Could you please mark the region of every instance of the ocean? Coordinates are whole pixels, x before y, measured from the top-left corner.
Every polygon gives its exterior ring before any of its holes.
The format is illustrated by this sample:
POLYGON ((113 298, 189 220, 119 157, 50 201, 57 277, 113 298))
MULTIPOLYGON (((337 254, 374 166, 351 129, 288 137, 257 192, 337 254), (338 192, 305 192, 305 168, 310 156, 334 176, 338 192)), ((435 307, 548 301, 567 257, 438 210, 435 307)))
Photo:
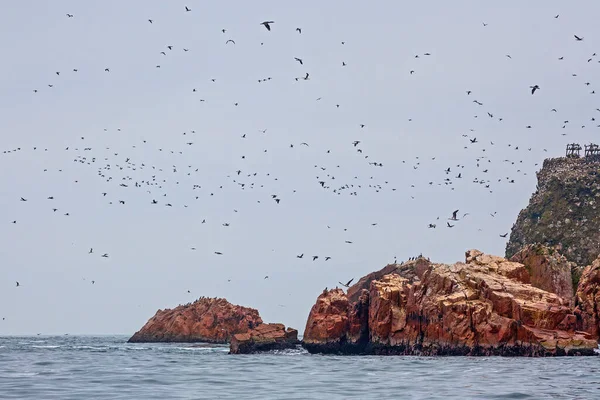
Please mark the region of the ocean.
POLYGON ((199 344, 128 344, 126 336, 37 336, 33 337, 0 337, 0 399, 112 399, 341 399, 600 399, 600 357, 532 358, 466 357, 328 356, 307 354, 303 349, 254 355, 228 355, 228 347, 199 344))

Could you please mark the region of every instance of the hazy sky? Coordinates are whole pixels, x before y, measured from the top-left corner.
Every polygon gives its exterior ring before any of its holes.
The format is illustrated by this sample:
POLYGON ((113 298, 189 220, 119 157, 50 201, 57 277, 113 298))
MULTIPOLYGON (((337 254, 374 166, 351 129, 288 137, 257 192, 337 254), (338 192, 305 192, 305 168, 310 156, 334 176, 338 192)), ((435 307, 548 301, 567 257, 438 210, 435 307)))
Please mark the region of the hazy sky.
POLYGON ((565 143, 598 141, 600 97, 591 93, 598 85, 599 70, 599 2, 529 1, 488 2, 240 1, 18 1, 3 3, 0 24, 2 59, 0 66, 0 244, 0 334, 69 333, 134 333, 160 308, 169 308, 206 295, 257 308, 265 321, 285 323, 303 331, 309 310, 321 290, 419 253, 441 262, 459 262, 470 247, 503 256, 507 232, 535 189, 535 172, 545 157, 563 156, 565 143), (448 229, 446 220, 456 208, 461 219, 448 229), (259 23, 274 20, 270 33, 259 23), (538 84, 541 89, 532 96, 529 87, 538 84))

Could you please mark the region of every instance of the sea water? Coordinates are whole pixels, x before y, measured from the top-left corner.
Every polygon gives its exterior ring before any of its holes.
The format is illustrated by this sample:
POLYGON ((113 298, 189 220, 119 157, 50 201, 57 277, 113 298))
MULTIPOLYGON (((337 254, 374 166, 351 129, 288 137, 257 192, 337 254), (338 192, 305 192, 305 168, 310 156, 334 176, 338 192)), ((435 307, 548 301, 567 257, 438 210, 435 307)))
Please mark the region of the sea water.
POLYGON ((68 336, 52 337, 37 336, 33 337, 0 337, 0 399, 162 399, 378 399, 600 399, 600 357, 516 358, 488 357, 342 356, 311 355, 302 349, 253 355, 229 355, 227 346, 196 344, 129 344, 126 336, 68 336))

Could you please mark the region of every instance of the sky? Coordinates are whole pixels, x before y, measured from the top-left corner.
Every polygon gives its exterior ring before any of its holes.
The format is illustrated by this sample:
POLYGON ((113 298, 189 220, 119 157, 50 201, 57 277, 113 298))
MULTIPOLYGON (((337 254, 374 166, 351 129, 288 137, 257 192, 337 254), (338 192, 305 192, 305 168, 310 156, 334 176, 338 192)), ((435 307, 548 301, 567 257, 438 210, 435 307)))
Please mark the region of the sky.
POLYGON ((280 322, 303 331, 310 308, 321 291, 421 253, 435 262, 462 262, 468 248, 502 256, 512 225, 536 188, 535 173, 545 158, 563 156, 566 142, 588 143, 597 139, 600 102, 595 92, 600 74, 599 2, 528 1, 322 2, 107 0, 100 2, 18 0, 4 3, 0 19, 0 136, 0 335, 53 334, 134 334, 158 309, 171 308, 204 297, 225 297, 232 303, 257 308, 265 322, 280 322), (459 221, 447 221, 457 208, 459 221), (272 20, 271 32, 259 23, 272 20))

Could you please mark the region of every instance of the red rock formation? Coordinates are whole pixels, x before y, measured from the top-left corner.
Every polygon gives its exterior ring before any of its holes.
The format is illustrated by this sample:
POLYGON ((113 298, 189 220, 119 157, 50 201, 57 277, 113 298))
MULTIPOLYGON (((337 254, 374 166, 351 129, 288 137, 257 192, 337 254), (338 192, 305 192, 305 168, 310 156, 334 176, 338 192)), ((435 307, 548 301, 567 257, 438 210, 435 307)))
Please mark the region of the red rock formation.
POLYGON ((282 324, 273 323, 269 324, 262 324, 245 333, 234 334, 230 344, 230 354, 247 354, 275 350, 280 350, 293 348, 300 343, 298 340, 298 331, 291 328, 287 328, 282 324))
POLYGON ((589 266, 585 268, 581 277, 576 295, 577 308, 576 312, 581 319, 581 329, 586 331, 596 337, 600 336, 600 257, 589 266))
POLYGON ((379 279, 385 275, 392 273, 398 273, 404 275, 410 274, 415 275, 417 271, 421 271, 429 266, 430 262, 426 259, 422 257, 416 258, 416 260, 400 264, 389 264, 379 271, 373 272, 363 277, 355 284, 349 288, 347 292, 348 300, 351 302, 356 302, 361 294, 363 290, 369 290, 371 282, 379 279))
MULTIPOLYGON (((577 318, 565 301, 557 295, 524 283, 531 279, 527 268, 522 264, 472 250, 466 253, 466 262, 452 265, 434 264, 422 259, 393 268, 388 265, 384 270, 389 273, 371 281, 368 291, 362 289, 367 279, 361 279, 357 284, 361 289, 359 301, 350 301, 341 290, 335 289, 320 295, 308 318, 303 345, 311 352, 363 353, 371 354, 476 355, 522 355, 537 356, 582 354, 591 355, 597 346, 595 337, 578 330, 577 318)), ((355 294, 358 290, 350 288, 349 293, 355 294)))
POLYGON ((202 298, 193 303, 186 305, 179 306, 173 309, 160 310, 137 332, 130 338, 128 342, 197 342, 228 343, 234 334, 247 332, 263 322, 257 310, 232 304, 221 298, 202 298))
POLYGON ((345 294, 342 289, 333 289, 329 291, 325 291, 317 298, 317 302, 311 309, 305 330, 304 337, 308 337, 316 342, 320 344, 326 344, 330 342, 337 343, 343 341, 349 330, 348 318, 349 312, 349 302, 345 294))
POLYGON ((528 271, 528 278, 523 282, 546 291, 556 294, 566 301, 566 305, 574 306, 574 292, 572 276, 572 270, 576 265, 568 261, 565 257, 561 255, 554 249, 538 244, 526 246, 510 258, 510 260, 525 265, 528 271))

